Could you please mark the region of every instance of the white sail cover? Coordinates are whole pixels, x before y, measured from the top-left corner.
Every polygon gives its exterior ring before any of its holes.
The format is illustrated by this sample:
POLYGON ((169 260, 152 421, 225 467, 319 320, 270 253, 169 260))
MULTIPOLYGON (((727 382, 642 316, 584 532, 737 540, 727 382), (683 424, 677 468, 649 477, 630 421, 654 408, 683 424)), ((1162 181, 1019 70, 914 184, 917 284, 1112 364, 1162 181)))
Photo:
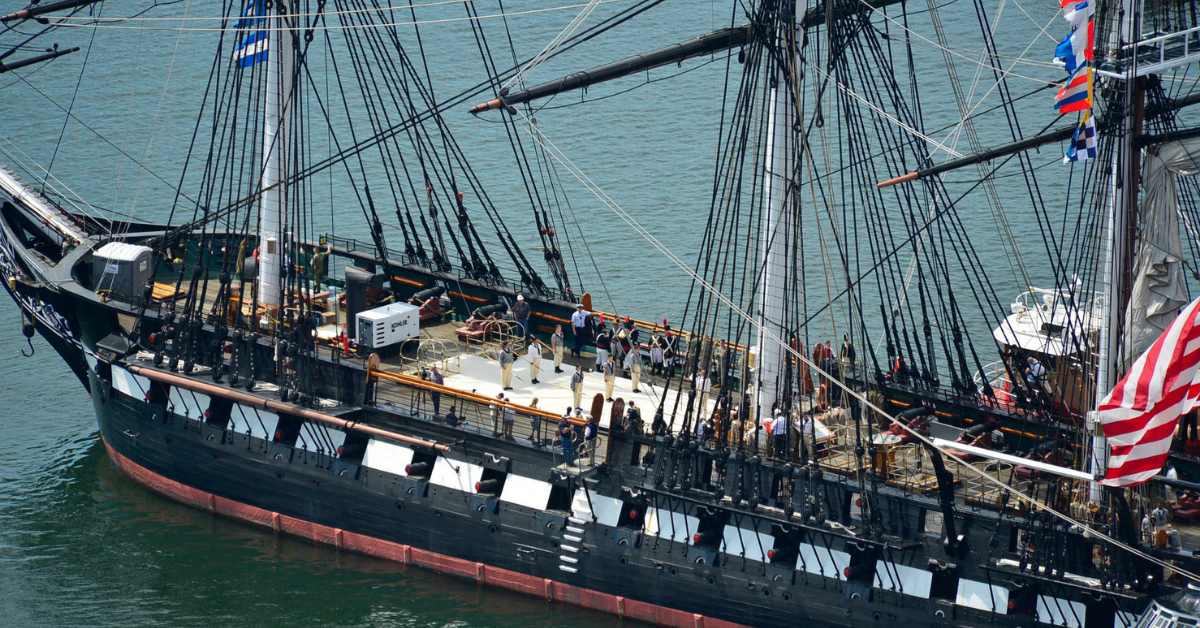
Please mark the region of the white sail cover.
POLYGON ((1133 270, 1134 282, 1126 312, 1127 328, 1124 354, 1129 360, 1143 353, 1168 327, 1189 300, 1183 280, 1183 255, 1178 214, 1179 205, 1176 177, 1200 175, 1200 139, 1190 139, 1161 145, 1146 150, 1144 158, 1144 196, 1140 208, 1141 234, 1133 270))

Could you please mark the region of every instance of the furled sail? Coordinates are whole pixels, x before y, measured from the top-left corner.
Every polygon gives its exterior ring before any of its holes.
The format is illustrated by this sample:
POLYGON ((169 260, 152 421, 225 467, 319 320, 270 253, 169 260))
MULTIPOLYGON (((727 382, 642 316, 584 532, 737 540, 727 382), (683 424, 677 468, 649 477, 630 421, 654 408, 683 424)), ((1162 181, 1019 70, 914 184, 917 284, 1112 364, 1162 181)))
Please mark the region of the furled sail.
POLYGON ((1138 250, 1134 265, 1134 281, 1126 313, 1127 327, 1124 355, 1130 359, 1141 354, 1164 332, 1189 300, 1183 278, 1183 255, 1178 214, 1179 204, 1176 177, 1200 175, 1200 139, 1188 139, 1148 148, 1145 155, 1144 197, 1140 207, 1141 226, 1138 250))

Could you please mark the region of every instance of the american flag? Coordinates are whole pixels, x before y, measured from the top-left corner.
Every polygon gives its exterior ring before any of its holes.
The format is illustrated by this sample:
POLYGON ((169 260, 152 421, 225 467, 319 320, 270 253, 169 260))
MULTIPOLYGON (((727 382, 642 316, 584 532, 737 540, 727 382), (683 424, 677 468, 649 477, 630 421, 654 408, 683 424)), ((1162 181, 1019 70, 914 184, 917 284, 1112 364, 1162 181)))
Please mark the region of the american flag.
POLYGON ((1198 299, 1187 306, 1164 333, 1134 363, 1131 369, 1098 407, 1098 417, 1111 451, 1106 476, 1100 483, 1111 486, 1134 486, 1148 481, 1160 472, 1167 458, 1179 417, 1200 405, 1200 327, 1197 320, 1200 303, 1198 299))

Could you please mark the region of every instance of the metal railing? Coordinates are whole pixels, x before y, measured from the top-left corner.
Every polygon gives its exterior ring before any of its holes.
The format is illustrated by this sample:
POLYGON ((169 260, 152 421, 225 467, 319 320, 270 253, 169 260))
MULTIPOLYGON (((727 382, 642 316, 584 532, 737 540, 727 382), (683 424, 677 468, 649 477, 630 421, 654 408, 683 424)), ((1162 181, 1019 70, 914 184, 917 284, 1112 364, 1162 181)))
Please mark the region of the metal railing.
POLYGON ((1192 62, 1200 58, 1200 25, 1185 30, 1151 36, 1125 47, 1126 53, 1135 46, 1138 60, 1137 76, 1160 73, 1168 69, 1192 62))
MULTIPOLYGON (((533 407, 432 383, 415 376, 384 371, 373 368, 369 370, 375 404, 383 404, 403 410, 410 416, 435 422, 442 422, 461 430, 523 443, 554 452, 556 462, 564 456, 557 427, 562 416, 533 407)), ((572 417, 571 423, 574 427, 576 460, 574 466, 584 469, 605 464, 607 460, 609 440, 607 433, 597 427, 597 436, 588 444, 582 438, 586 422, 572 417)))

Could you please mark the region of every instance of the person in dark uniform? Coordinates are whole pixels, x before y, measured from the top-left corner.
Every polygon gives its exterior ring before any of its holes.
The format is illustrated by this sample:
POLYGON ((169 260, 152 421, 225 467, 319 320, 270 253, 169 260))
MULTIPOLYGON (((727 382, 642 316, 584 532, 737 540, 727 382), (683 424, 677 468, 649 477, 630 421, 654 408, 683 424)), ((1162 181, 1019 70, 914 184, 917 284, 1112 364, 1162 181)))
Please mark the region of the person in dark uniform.
POLYGON ((601 324, 600 330, 597 334, 594 341, 597 350, 596 365, 596 370, 600 371, 606 362, 610 351, 610 337, 605 327, 601 324))
MULTIPOLYGON (((429 375, 429 381, 434 384, 440 385, 444 385, 444 377, 437 366, 433 366, 429 375)), ((430 395, 434 411, 435 417, 439 412, 440 403, 441 397, 441 392, 432 390, 430 395)))
POLYGON ((522 295, 518 294, 516 298, 516 303, 513 307, 511 312, 519 328, 522 339, 527 339, 530 333, 529 322, 531 311, 530 307, 522 295))
POLYGON ((587 319, 590 314, 584 308, 582 304, 577 304, 576 309, 571 318, 574 334, 574 343, 572 352, 575 357, 579 357, 587 339, 587 319))
POLYGON ((564 461, 568 466, 574 464, 575 456, 574 439, 573 441, 574 429, 569 414, 563 416, 558 425, 558 431, 560 438, 563 453, 564 461))

